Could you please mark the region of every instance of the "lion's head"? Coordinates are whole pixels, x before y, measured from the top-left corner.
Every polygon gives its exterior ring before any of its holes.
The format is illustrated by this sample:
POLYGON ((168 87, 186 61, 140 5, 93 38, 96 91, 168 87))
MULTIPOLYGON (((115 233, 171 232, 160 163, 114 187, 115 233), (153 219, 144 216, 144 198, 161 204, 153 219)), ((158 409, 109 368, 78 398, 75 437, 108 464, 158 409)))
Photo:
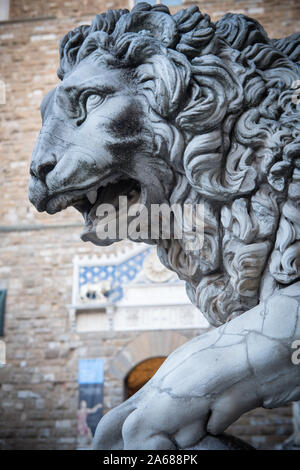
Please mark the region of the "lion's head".
POLYGON ((72 205, 84 215, 86 226, 82 239, 101 244, 95 233, 96 209, 103 203, 117 204, 118 195, 127 195, 130 204, 138 200, 148 206, 152 204, 205 204, 204 244, 200 250, 186 251, 180 240, 156 239, 161 261, 187 281, 189 296, 214 325, 218 325, 253 306, 271 290, 298 279, 300 275, 299 163, 299 111, 291 98, 293 84, 299 77, 299 68, 285 50, 286 43, 268 39, 264 30, 257 22, 241 15, 227 15, 215 24, 194 6, 170 16, 167 6, 139 3, 131 10, 112 11, 96 16, 91 26, 81 26, 68 33, 60 43, 60 67, 57 73, 62 82, 44 98, 41 108, 43 124, 33 155, 31 166, 30 199, 38 210, 52 214, 72 205))

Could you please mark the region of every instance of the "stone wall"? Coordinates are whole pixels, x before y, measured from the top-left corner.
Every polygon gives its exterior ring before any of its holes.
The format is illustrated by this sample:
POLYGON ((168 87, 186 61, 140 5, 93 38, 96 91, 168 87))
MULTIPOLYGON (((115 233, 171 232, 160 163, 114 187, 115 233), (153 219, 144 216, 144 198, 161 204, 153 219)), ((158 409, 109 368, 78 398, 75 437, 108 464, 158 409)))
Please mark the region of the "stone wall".
POLYGON ((65 17, 69 18, 76 17, 82 17, 86 15, 94 16, 95 14, 107 9, 128 8, 128 3, 123 0, 113 0, 109 1, 101 0, 50 0, 52 1, 44 0, 11 0, 10 16, 11 20, 49 17, 54 16, 58 18, 65 17))
MULTIPOLYGON (((278 37, 292 33, 299 30, 300 18, 300 2, 296 0, 214 0, 182 1, 178 0, 179 6, 170 8, 174 11, 186 6, 197 4, 201 10, 209 14, 214 21, 218 19, 227 12, 240 13, 253 17, 262 23, 268 32, 273 37, 278 37)), ((11 20, 18 20, 48 17, 65 18, 92 16, 101 10, 119 8, 129 8, 131 1, 117 0, 106 1, 102 0, 50 0, 11 0, 10 15, 11 20)))
MULTIPOLYGON (((0 149, 1 153, 0 172, 1 197, 0 208, 0 286, 5 285, 8 291, 6 312, 5 339, 7 347, 7 365, 0 370, 0 449, 71 449, 76 447, 77 373, 78 358, 105 357, 105 384, 104 405, 107 410, 123 400, 122 380, 111 374, 110 367, 118 354, 138 336, 139 332, 97 334, 93 333, 76 334, 71 331, 67 306, 71 301, 72 271, 72 259, 75 254, 91 254, 97 249, 79 241, 81 218, 72 208, 53 217, 37 213, 27 200, 28 169, 30 156, 40 125, 39 106, 42 98, 57 82, 56 71, 58 64, 58 41, 66 32, 82 23, 88 23, 94 14, 109 8, 127 7, 127 1, 71 0, 12 0, 9 18, 13 21, 0 24, 0 79, 6 83, 6 105, 0 105, 0 149)), ((276 37, 300 31, 300 5, 298 0, 216 1, 198 1, 199 6, 216 20, 226 11, 242 12, 255 17, 264 25, 271 36, 276 37)), ((273 447, 284 440, 292 431, 290 406, 272 411, 256 410, 242 417, 232 428, 232 432, 259 447, 273 447)), ((187 339, 195 335, 197 331, 180 331, 187 339)))

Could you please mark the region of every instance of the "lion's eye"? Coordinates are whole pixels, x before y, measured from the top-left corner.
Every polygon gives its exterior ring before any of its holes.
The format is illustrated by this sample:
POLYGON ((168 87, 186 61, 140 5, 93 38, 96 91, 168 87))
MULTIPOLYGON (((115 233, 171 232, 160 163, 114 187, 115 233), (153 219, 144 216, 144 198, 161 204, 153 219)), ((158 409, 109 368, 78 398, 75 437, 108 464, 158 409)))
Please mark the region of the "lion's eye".
POLYGON ((92 94, 90 95, 89 95, 86 101, 86 109, 88 113, 90 111, 101 104, 104 100, 102 96, 97 94, 92 94))

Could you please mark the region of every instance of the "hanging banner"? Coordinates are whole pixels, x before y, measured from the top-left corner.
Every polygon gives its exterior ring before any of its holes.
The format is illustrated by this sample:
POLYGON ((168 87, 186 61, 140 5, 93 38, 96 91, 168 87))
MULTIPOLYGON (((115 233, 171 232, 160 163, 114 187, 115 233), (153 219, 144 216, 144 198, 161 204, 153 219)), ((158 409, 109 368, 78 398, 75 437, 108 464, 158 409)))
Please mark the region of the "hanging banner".
POLYGON ((78 369, 79 399, 78 413, 77 415, 78 423, 77 430, 78 428, 77 436, 78 448, 85 449, 90 449, 92 444, 92 440, 97 426, 102 416, 103 400, 104 368, 104 359, 83 359, 79 360, 78 369))

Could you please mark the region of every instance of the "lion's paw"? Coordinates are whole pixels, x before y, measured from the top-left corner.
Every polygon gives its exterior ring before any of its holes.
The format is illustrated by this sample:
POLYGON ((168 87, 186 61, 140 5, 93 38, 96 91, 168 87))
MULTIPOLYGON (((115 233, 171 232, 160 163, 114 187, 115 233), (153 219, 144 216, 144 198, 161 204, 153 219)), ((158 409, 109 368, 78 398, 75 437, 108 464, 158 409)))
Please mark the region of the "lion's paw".
POLYGON ((249 364, 244 340, 234 341, 236 335, 230 335, 232 355, 227 354, 227 339, 214 330, 208 334, 187 343, 170 355, 150 381, 138 392, 128 400, 104 416, 97 428, 94 443, 95 449, 146 449, 151 450, 186 449, 195 445, 207 434, 219 435, 245 412, 262 405, 262 398, 258 392, 257 384, 249 364))

